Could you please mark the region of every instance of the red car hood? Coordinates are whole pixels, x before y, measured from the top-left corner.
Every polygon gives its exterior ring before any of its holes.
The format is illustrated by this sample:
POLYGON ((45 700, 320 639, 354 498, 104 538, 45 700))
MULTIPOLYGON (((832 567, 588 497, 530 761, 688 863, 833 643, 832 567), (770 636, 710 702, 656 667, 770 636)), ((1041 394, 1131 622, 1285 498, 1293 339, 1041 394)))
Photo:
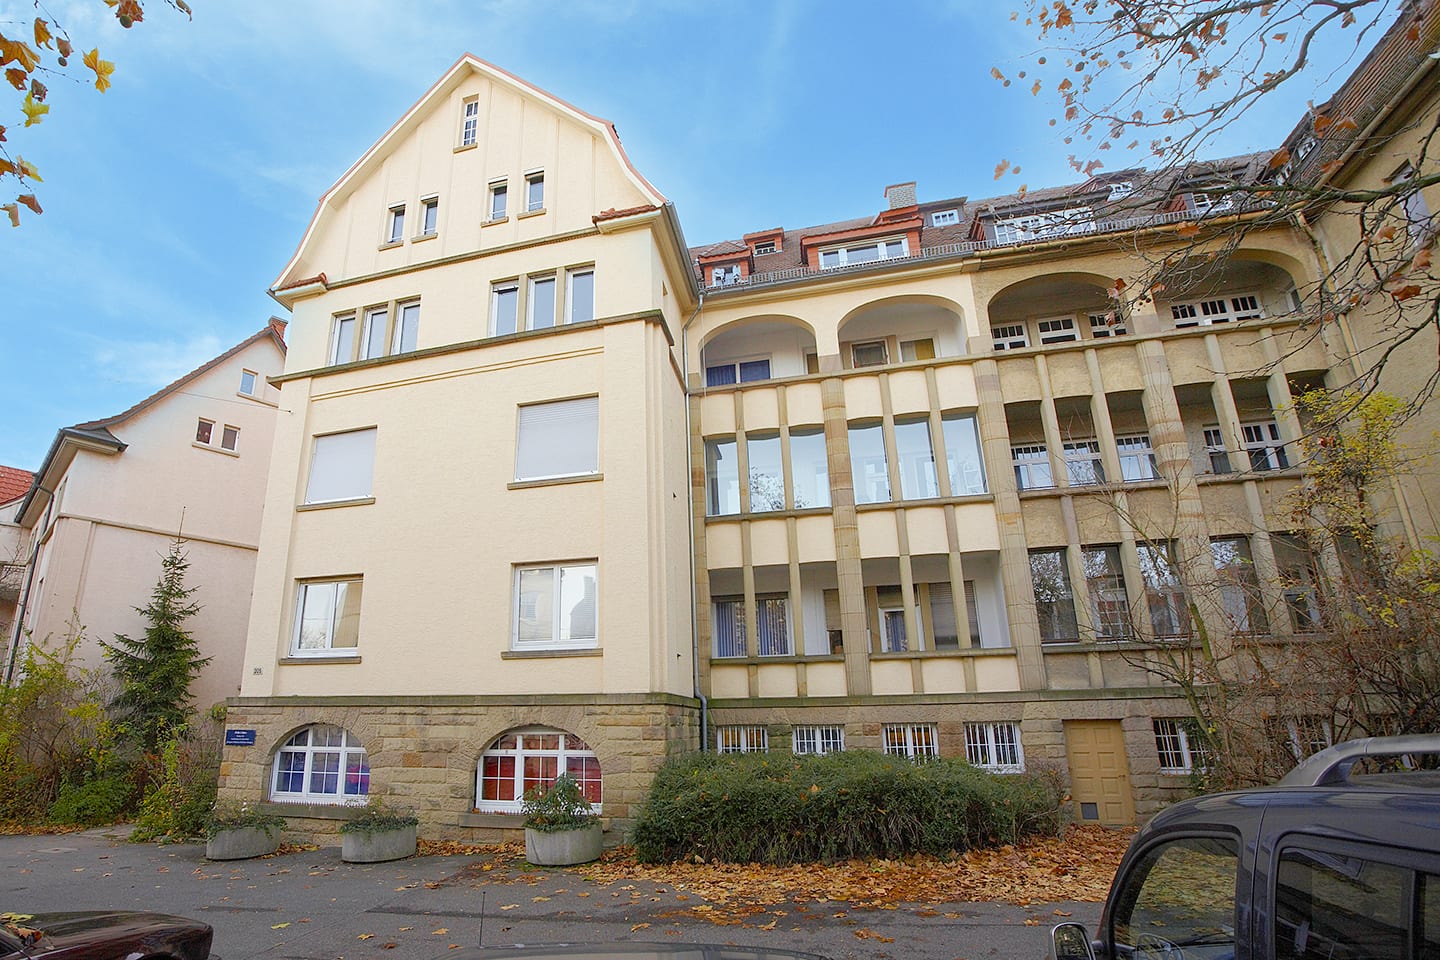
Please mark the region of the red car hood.
POLYGON ((188 960, 204 960, 208 957, 213 930, 203 922, 162 914, 128 911, 87 911, 37 914, 20 925, 42 932, 40 939, 26 948, 31 957, 73 957, 77 960, 118 960, 134 954, 168 954, 188 960))

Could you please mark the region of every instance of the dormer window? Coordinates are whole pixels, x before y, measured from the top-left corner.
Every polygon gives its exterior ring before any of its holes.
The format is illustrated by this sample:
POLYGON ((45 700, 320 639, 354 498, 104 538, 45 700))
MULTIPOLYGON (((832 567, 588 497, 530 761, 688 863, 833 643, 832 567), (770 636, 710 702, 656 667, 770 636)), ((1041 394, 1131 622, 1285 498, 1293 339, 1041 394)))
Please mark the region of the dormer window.
POLYGON ((711 271, 711 286, 723 286, 738 283, 741 278, 741 267, 737 264, 726 265, 713 267, 711 271))
POLYGON ((1188 195, 1191 212, 1198 216, 1229 211, 1235 206, 1235 199, 1233 194, 1221 192, 1222 185, 1217 183, 1200 188, 1203 192, 1192 192, 1188 195))
POLYGON ((952 209, 950 210, 938 211, 931 213, 931 225, 935 227, 955 225, 959 224, 959 217, 958 210, 952 209))
POLYGON ((753 255, 763 255, 777 253, 777 248, 776 241, 772 240, 764 240, 755 242, 753 250, 753 255))
POLYGON ((1132 181, 1119 181, 1114 183, 1110 184, 1109 191, 1108 200, 1113 201, 1121 199, 1130 195, 1134 189, 1132 181))
POLYGON ((1091 208, 1086 206, 995 220, 994 225, 995 243, 1022 243, 1074 234, 1093 232, 1095 226, 1091 208))
POLYGON ((819 252, 819 264, 822 269, 829 269, 849 265, 904 257, 908 256, 908 245, 906 239, 902 237, 826 249, 819 252))

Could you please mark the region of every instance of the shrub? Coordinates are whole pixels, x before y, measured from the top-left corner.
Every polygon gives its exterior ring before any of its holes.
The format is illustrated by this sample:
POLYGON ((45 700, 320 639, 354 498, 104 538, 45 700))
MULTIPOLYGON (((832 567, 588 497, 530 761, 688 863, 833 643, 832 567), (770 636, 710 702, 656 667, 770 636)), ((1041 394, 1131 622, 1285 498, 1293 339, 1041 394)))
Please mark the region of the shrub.
POLYGON ((207 839, 213 839, 218 834, 229 830, 260 829, 265 831, 268 836, 273 837, 277 831, 283 830, 287 824, 285 818, 278 815, 266 813, 257 808, 243 805, 218 805, 210 811, 204 822, 204 834, 207 839))
POLYGON ((872 752, 860 751, 821 756, 727 755, 699 753, 669 760, 656 775, 635 826, 633 840, 639 860, 650 863, 692 859, 780 864, 860 857, 895 858, 918 852, 946 855, 981 846, 1013 842, 1028 834, 1055 831, 1061 822, 1060 796, 1045 779, 1027 775, 991 775, 957 759, 938 759, 920 763, 872 752))
POLYGON ((584 827, 598 819, 591 811, 591 805, 574 779, 567 774, 561 773, 546 790, 538 786, 525 793, 522 806, 526 827, 544 833, 565 831, 584 827))
POLYGON ((368 836, 374 833, 386 832, 418 825, 419 819, 412 811, 396 809, 378 797, 372 797, 365 806, 357 808, 359 812, 356 816, 342 824, 340 828, 341 834, 358 833, 368 836))
POLYGON ((67 782, 63 784, 56 799, 50 806, 47 818, 50 823, 61 825, 98 826, 114 823, 126 812, 134 793, 132 783, 124 776, 104 776, 75 783, 67 782))
POLYGON ((158 771, 149 771, 135 829, 129 838, 133 841, 183 841, 204 834, 206 821, 215 802, 218 767, 213 743, 206 743, 204 736, 194 739, 187 727, 166 733, 159 759, 158 771))

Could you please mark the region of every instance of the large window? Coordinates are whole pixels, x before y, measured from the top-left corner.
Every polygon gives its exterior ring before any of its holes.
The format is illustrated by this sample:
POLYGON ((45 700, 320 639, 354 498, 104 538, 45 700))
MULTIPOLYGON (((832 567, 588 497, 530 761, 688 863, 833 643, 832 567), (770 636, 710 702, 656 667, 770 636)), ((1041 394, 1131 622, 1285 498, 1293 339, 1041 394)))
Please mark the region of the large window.
POLYGON ((792 750, 796 755, 821 755, 844 751, 844 727, 839 725, 805 725, 793 727, 792 750))
POLYGON ((738 445, 734 438, 706 440, 705 445, 705 456, 707 480, 707 516, 731 515, 740 513, 740 495, 738 460, 738 445))
POLYGON ((305 503, 318 503, 367 498, 372 495, 373 469, 377 429, 364 429, 315 437, 310 471, 306 488, 305 503))
POLYGON ((592 648, 598 645, 597 622, 597 564, 593 561, 583 563, 517 567, 515 574, 515 600, 513 645, 514 649, 592 648))
POLYGON ((953 413, 942 416, 942 433, 952 496, 982 494, 988 491, 976 419, 973 414, 958 414, 953 413))
POLYGON ((1186 595, 1183 587, 1174 543, 1167 541, 1153 541, 1139 544, 1137 549, 1153 635, 1160 639, 1188 635, 1190 631, 1190 619, 1186 595))
POLYGON ((930 723, 918 723, 916 724, 883 724, 882 729, 882 744, 883 752, 890 755, 907 757, 913 759, 927 759, 939 756, 937 730, 935 725, 930 723))
POLYGON ((1298 633, 1314 632, 1321 626, 1321 614, 1316 587, 1317 577, 1313 554, 1308 543, 1301 537, 1288 534, 1273 534, 1271 538, 1279 578, 1292 630, 1298 633))
POLYGON ((1084 568, 1091 607, 1093 624, 1097 639, 1116 640, 1127 639, 1132 636, 1129 607, 1118 546, 1091 546, 1082 548, 1082 564, 1084 568))
POLYGON ((792 429, 790 436, 791 476, 794 508, 799 509, 830 506, 830 496, 827 453, 823 429, 817 428, 792 429))
POLYGON ((354 736, 341 727, 330 725, 314 725, 294 733, 276 753, 272 770, 271 799, 277 802, 298 802, 332 804, 355 802, 369 793, 370 772, 366 750, 354 736))
POLYGON ((756 725, 721 725, 716 727, 716 753, 768 753, 768 731, 765 727, 756 725))
POLYGON ((1116 437, 1116 443, 1123 481, 1130 482, 1157 479, 1157 465, 1149 434, 1128 435, 1116 437))
POLYGON ((908 244, 904 237, 855 244, 820 251, 819 262, 821 269, 826 269, 849 265, 903 257, 908 256, 908 244))
POLYGON ((1031 551, 1029 557, 1041 640, 1045 642, 1072 642, 1079 639, 1073 592, 1066 562, 1066 552, 1063 548, 1031 551))
MULTIPOLYGON (((756 644, 758 656, 788 656, 792 651, 789 622, 788 597, 782 594, 756 596, 757 619, 756 644)), ((745 605, 743 597, 717 599, 713 604, 714 614, 712 625, 714 656, 718 658, 738 658, 748 656, 745 605)))
POLYGON ((1073 208, 995 220, 994 226, 995 242, 999 244, 1020 243, 1074 234, 1093 232, 1095 228, 1092 211, 1088 206, 1073 208))
POLYGON ((928 419, 896 420, 894 430, 903 499, 923 499, 937 497, 939 493, 935 462, 928 419))
POLYGON ((1171 304, 1172 317, 1177 328, 1185 328, 1254 319, 1263 316, 1258 296, 1250 294, 1189 302, 1177 302, 1171 304))
MULTIPOLYGON (((959 649, 959 637, 954 605, 953 588, 950 583, 936 582, 927 585, 928 589, 934 649, 959 649)), ((965 609, 971 642, 976 648, 985 646, 980 624, 975 582, 967 579, 964 583, 965 609)))
POLYGON ((1067 441, 1063 445, 1065 466, 1069 485, 1074 486, 1096 485, 1106 480, 1098 441, 1092 440, 1067 441))
POLYGON ((1290 466, 1285 446, 1281 439, 1278 425, 1274 420, 1241 424, 1242 439, 1252 471, 1264 471, 1284 469, 1290 466))
POLYGON ((1261 597, 1249 541, 1245 536, 1215 538, 1211 542, 1212 556, 1219 584, 1219 600, 1233 632, 1248 634, 1268 632, 1268 620, 1261 597))
POLYGON ((1012 457, 1018 490, 1046 489, 1054 486, 1053 474, 1046 446, 1041 444, 1012 445, 1012 457))
POLYGON ((747 436, 750 508, 751 512, 765 512, 785 509, 785 491, 781 443, 779 435, 763 436, 747 436))
POLYGON ((707 365, 705 369, 707 386, 724 386, 732 384, 767 380, 771 378, 771 361, 769 357, 707 365))
POLYGON ((491 336, 499 336, 513 334, 518 330, 519 288, 518 281, 511 280, 495 284, 492 288, 491 305, 491 336))
POLYGON ((602 791, 602 776, 599 762, 591 748, 579 737, 562 731, 540 727, 531 727, 508 733, 498 738, 482 755, 477 772, 476 812, 520 813, 525 793, 533 789, 546 790, 562 772, 568 774, 579 786, 593 813, 601 813, 602 791))
POLYGON ((973 765, 993 772, 1008 773, 1019 773, 1025 770, 1018 723, 965 723, 964 728, 965 732, 967 761, 973 765))
POLYGON ((849 432, 851 463, 856 503, 874 503, 890 501, 891 495, 888 468, 882 425, 878 423, 869 425, 850 425, 849 432))
POLYGON ((553 403, 534 403, 520 408, 516 421, 515 480, 543 480, 589 476, 600 472, 600 399, 596 397, 581 397, 574 400, 558 400, 553 403))
POLYGON ((352 656, 356 652, 363 582, 359 578, 329 581, 310 581, 298 583, 294 633, 292 639, 291 655, 301 657, 352 656))
POLYGON ((1073 317, 1058 317, 1037 320, 1036 324, 1040 342, 1044 344, 1053 344, 1077 341, 1079 336, 1073 317))
POLYGON ((415 350, 418 344, 418 328, 420 317, 420 303, 416 300, 367 308, 359 321, 354 312, 338 315, 333 318, 326 362, 331 365, 349 363, 356 360, 368 360, 415 350))

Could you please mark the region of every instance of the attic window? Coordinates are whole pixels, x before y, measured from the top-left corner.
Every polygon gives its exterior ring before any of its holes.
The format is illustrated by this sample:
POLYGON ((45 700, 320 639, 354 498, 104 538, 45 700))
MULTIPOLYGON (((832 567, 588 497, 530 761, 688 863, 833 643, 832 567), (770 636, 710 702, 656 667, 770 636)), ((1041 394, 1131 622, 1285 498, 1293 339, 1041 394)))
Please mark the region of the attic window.
POLYGON ((1134 188, 1132 181, 1121 181, 1110 184, 1109 191, 1108 200, 1113 201, 1124 198, 1132 193, 1134 188))
POLYGON ((741 279, 740 266, 737 264, 712 267, 711 276, 711 286, 722 286, 738 283, 741 279))
POLYGON ((472 146, 476 144, 477 138, 478 116, 478 99, 473 97, 464 101, 462 109, 462 119, 461 146, 472 146))
POLYGON ((950 210, 938 211, 931 213, 931 225, 935 227, 954 225, 959 224, 959 219, 958 210, 952 209, 950 210))
POLYGON ((996 243, 1020 243, 1075 234, 1092 232, 1095 227, 1091 207, 1086 206, 996 220, 994 227, 996 243))
POLYGON ((756 241, 753 248, 753 255, 763 255, 777 253, 777 245, 775 240, 772 239, 756 241))
POLYGON ((827 269, 856 264, 909 256, 907 240, 902 237, 827 249, 819 252, 819 264, 822 269, 827 269))

